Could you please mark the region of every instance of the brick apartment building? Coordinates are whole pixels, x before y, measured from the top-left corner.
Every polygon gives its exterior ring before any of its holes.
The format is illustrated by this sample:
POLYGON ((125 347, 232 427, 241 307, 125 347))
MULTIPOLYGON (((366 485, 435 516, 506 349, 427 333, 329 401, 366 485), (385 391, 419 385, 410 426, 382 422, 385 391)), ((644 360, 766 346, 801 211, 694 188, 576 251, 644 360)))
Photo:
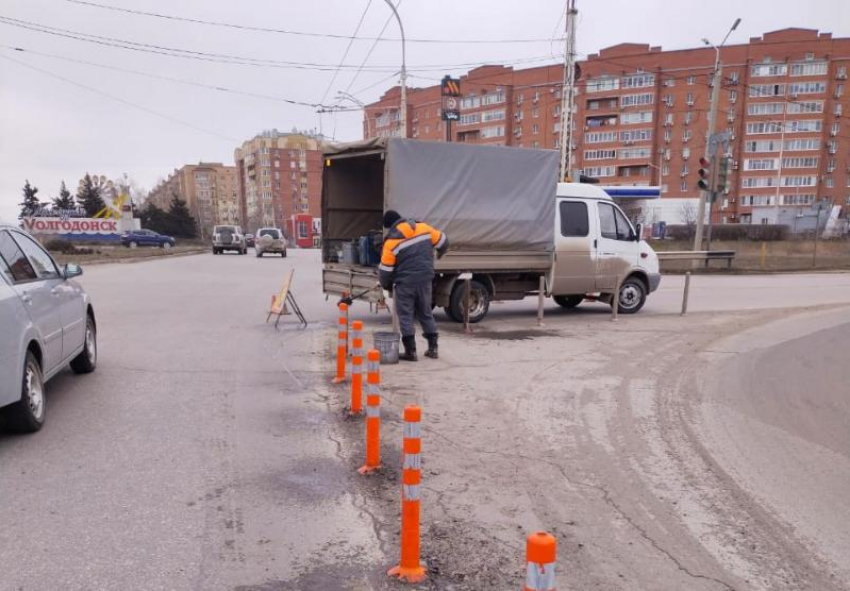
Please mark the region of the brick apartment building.
MULTIPOLYGON (((806 29, 790 28, 749 39, 749 43, 723 47, 720 54, 723 66, 716 130, 733 134, 729 152, 734 162, 729 191, 718 198, 713 215, 714 223, 765 223, 788 218, 788 214, 804 215, 815 201, 827 200, 834 204, 833 215, 850 210, 850 125, 843 119, 850 114, 850 92, 845 91, 850 63, 850 38, 833 39, 831 34, 806 29)), ((601 50, 579 63, 581 74, 575 98, 573 167, 609 185, 660 185, 663 199, 645 206, 646 221, 682 222, 698 201, 698 158, 704 154, 715 52, 711 47, 669 51, 647 45, 626 43, 601 50)), ((452 124, 451 141, 552 149, 560 147, 562 63, 520 70, 502 66, 484 66, 461 76, 460 121, 452 124)), ((446 141, 446 123, 441 120, 440 86, 408 90, 408 137, 436 141, 446 141)), ((399 87, 394 87, 365 109, 363 131, 366 137, 400 136, 399 87)))
POLYGON ((240 224, 240 218, 237 171, 235 166, 227 166, 220 163, 209 163, 201 162, 196 165, 186 165, 173 171, 166 180, 159 183, 149 194, 146 202, 154 204, 163 209, 168 209, 174 195, 186 202, 189 210, 195 217, 198 224, 200 238, 210 237, 212 228, 215 224, 240 224))
POLYGON ((234 157, 237 168, 241 216, 247 231, 256 231, 259 227, 272 226, 284 229, 291 241, 300 245, 312 245, 314 229, 311 219, 321 217, 322 144, 320 138, 300 133, 283 133, 273 130, 266 131, 243 143, 241 147, 236 149, 234 157))

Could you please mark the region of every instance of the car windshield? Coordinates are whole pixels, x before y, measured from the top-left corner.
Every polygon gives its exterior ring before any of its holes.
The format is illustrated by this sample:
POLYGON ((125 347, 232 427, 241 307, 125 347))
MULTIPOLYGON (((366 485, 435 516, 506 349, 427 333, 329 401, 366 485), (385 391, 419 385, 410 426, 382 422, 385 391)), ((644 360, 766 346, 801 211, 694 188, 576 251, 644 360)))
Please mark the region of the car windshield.
POLYGON ((280 234, 279 230, 275 229, 264 229, 259 231, 259 236, 269 236, 274 239, 280 239, 280 234))

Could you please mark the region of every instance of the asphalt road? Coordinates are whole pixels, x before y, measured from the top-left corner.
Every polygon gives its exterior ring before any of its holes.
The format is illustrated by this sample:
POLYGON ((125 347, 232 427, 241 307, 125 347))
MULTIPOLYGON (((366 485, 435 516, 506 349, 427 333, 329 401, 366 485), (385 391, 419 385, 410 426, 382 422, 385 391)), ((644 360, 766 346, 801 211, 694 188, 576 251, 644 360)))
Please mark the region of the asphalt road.
MULTIPOLYGON (((524 579, 523 536, 538 528, 559 536, 559 589, 849 589, 848 424, 846 351, 850 318, 850 274, 693 278, 690 316, 679 317, 681 278, 666 278, 642 314, 610 323, 608 306, 590 304, 568 313, 548 303, 545 327, 534 326, 534 301, 493 305, 491 317, 469 338, 445 323, 440 361, 384 368, 384 473, 364 480, 353 470, 362 463, 362 423, 345 417, 346 388, 330 386, 336 310, 321 294, 317 254, 294 251, 288 259, 207 255, 87 268, 82 281, 94 298, 100 329, 99 369, 91 376, 60 375, 48 385, 48 425, 35 436, 0 435, 0 569, 3 589, 238 589, 242 591, 397 588, 383 576, 398 553, 398 416, 404 404, 417 401, 425 408, 423 550, 431 575, 426 589, 516 589, 524 579), (312 324, 304 330, 287 316, 279 332, 263 322, 271 295, 294 266, 294 292, 312 324)), ((372 331, 388 320, 355 306, 372 331)))

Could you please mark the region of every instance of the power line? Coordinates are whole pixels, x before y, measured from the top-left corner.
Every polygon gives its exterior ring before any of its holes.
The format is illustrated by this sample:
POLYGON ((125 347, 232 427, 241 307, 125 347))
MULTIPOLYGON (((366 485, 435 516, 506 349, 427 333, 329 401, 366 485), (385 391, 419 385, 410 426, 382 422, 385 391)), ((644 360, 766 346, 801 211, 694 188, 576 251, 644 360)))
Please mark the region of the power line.
POLYGON ((334 73, 319 103, 324 103, 324 102, 334 83, 349 53, 357 34, 361 27, 367 14, 373 0, 368 0, 368 1, 360 18, 355 29, 353 36, 350 38, 339 64, 334 73))
POLYGON ((200 88, 222 92, 231 93, 261 99, 314 108, 324 106, 318 103, 311 103, 275 96, 239 90, 217 85, 209 85, 192 81, 146 72, 77 59, 55 54, 40 52, 19 47, 0 44, 0 47, 19 52, 31 54, 104 69, 147 77, 200 88))
MULTIPOLYGON (((98 45, 173 57, 234 65, 243 65, 259 67, 268 67, 323 71, 334 71, 341 66, 330 64, 265 59, 229 54, 207 52, 142 43, 113 37, 84 33, 4 16, 0 15, 0 24, 98 45)), ((427 64, 408 69, 412 71, 439 71, 480 66, 478 62, 457 64, 427 64)), ((501 63, 518 64, 548 59, 549 56, 537 56, 513 61, 501 59, 501 63)), ((368 67, 368 71, 381 72, 393 71, 398 66, 392 65, 368 67)), ((356 66, 342 66, 342 69, 352 69, 356 66)))
MULTIPOLYGON (((363 37, 335 34, 298 31, 243 25, 219 21, 215 21, 150 12, 97 3, 81 0, 65 0, 71 3, 102 9, 130 14, 191 23, 195 24, 228 28, 247 31, 272 33, 311 37, 383 42, 400 42, 400 38, 363 37)), ((407 38, 406 43, 453 44, 502 44, 507 43, 522 44, 551 42, 551 39, 448 39, 426 38, 407 38)))
MULTIPOLYGON (((358 77, 377 46, 385 31, 393 18, 392 11, 387 18, 377 37, 368 51, 344 92, 348 93, 358 77)), ((398 0, 397 4, 395 6, 397 10, 403 0, 398 0)), ((354 93, 355 96, 360 93, 354 93)))
POLYGON ((200 127, 194 124, 171 116, 116 96, 110 94, 100 89, 96 89, 59 75, 53 72, 39 68, 9 57, 5 55, 0 54, 0 58, 13 62, 25 68, 39 72, 47 76, 57 79, 107 98, 143 111, 161 118, 228 141, 231 142, 236 142, 237 140, 210 130, 200 127))

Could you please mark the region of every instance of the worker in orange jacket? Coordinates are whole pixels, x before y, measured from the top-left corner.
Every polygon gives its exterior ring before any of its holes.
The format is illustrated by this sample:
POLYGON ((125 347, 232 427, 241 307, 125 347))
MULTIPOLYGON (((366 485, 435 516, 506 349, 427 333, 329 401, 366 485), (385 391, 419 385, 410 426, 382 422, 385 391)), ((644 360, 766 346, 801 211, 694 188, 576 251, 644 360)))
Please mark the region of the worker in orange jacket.
POLYGON ((448 239, 444 233, 422 222, 404 218, 395 210, 388 210, 383 217, 383 227, 389 230, 384 241, 379 273, 380 285, 387 290, 392 288, 405 352, 399 356, 401 360, 417 361, 414 320, 419 321, 428 344, 428 350, 425 355, 434 359, 438 359, 438 329, 432 313, 432 284, 435 273, 433 251, 436 247, 438 257, 442 257, 448 249, 448 239))

